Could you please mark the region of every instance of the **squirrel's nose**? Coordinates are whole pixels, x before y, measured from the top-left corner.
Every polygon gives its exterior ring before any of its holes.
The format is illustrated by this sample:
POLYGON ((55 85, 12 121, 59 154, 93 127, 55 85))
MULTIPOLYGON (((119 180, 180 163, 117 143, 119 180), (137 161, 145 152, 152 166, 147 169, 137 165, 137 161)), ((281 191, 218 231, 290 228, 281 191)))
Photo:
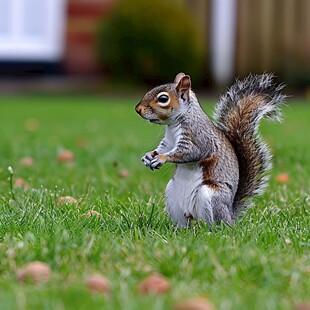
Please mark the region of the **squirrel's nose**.
POLYGON ((140 105, 138 104, 135 108, 136 111, 140 116, 142 112, 142 109, 140 105))

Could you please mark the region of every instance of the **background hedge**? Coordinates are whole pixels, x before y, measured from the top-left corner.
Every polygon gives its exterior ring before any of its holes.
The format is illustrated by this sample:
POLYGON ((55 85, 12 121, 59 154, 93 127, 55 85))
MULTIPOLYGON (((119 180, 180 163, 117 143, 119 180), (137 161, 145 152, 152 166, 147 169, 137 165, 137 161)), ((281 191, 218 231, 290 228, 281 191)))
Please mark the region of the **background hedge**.
POLYGON ((183 71, 191 75, 193 80, 199 80, 204 69, 205 55, 205 49, 195 19, 189 10, 183 5, 175 1, 157 0, 152 1, 138 0, 122 0, 115 9, 108 21, 101 22, 99 36, 99 56, 105 71, 120 79, 129 79, 146 82, 151 84, 171 81, 178 72, 183 71))

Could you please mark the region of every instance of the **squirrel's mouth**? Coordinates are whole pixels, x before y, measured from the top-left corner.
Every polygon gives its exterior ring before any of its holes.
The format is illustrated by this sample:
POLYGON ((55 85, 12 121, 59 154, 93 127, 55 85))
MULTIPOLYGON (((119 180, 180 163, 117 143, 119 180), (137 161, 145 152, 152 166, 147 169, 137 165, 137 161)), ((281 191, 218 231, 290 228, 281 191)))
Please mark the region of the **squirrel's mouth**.
POLYGON ((150 119, 148 120, 152 123, 158 123, 161 121, 158 119, 150 119))

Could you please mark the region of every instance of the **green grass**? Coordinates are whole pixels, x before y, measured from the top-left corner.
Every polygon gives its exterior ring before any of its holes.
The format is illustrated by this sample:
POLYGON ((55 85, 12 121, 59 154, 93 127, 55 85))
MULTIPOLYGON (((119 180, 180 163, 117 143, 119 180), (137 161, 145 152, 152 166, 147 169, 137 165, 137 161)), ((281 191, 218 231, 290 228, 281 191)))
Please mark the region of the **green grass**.
MULTIPOLYGON (((110 100, 98 97, 59 96, 29 96, 25 97, 5 97, 0 99, 0 151, 0 309, 170 309, 181 300, 205 295, 219 309, 293 309, 297 303, 309 302, 310 282, 310 232, 310 104, 303 102, 292 102, 284 109, 285 121, 281 124, 263 123, 261 129, 265 138, 271 146, 275 157, 270 184, 265 194, 255 200, 255 206, 231 228, 223 226, 211 229, 202 223, 195 224, 191 229, 175 231, 173 224, 164 211, 164 188, 173 171, 173 165, 167 165, 157 172, 148 171, 139 160, 142 155, 155 147, 160 140, 163 127, 149 124, 138 117, 133 110, 136 100, 110 100), (53 272, 51 282, 38 287, 18 282, 16 271, 25 264, 38 259, 49 264, 53 272), (172 290, 163 296, 142 296, 136 291, 139 282, 153 272, 163 273, 171 282, 172 290), (111 280, 112 292, 110 298, 88 292, 84 282, 85 276, 99 272, 111 280), (68 165, 56 162, 57 151, 70 148, 75 154, 75 162, 68 165), (19 176, 30 184, 28 191, 18 188, 10 189, 8 165, 14 168, 13 183, 19 176), (59 207, 56 200, 65 194, 81 200, 78 208, 68 205, 59 207), (25 167, 19 162, 23 156, 32 156, 36 164, 32 167, 25 167), (284 185, 277 182, 276 177, 281 171, 289 174, 290 182, 284 185), (86 218, 83 214, 92 209, 102 213, 100 218, 86 218), (27 128, 34 118, 37 124, 36 130, 32 131, 27 128), (118 175, 122 169, 128 170, 128 176, 123 178, 118 175)), ((205 110, 212 111, 209 103, 205 110)))

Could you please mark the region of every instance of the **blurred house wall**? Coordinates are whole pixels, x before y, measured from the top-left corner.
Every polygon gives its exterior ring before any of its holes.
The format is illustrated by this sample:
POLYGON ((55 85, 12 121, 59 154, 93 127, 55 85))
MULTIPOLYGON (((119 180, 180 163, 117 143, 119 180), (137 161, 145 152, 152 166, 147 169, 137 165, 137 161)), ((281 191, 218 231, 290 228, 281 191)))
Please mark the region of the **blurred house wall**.
POLYGON ((68 0, 68 7, 67 11, 68 17, 68 21, 66 35, 66 50, 64 63, 65 71, 69 73, 77 74, 92 73, 98 72, 99 68, 97 53, 97 37, 99 21, 107 16, 112 6, 117 1, 113 0, 68 0))
MULTIPOLYGON (((236 0, 236 35, 234 47, 234 66, 231 79, 235 76, 246 76, 249 72, 258 73, 266 71, 273 71, 289 83, 310 85, 310 0, 236 0)), ((101 72, 97 54, 97 37, 99 21, 109 18, 109 14, 115 3, 123 0, 43 0, 46 4, 53 5, 57 2, 66 4, 58 16, 67 22, 57 40, 52 41, 56 51, 65 73, 81 75, 101 72)), ((212 0, 177 0, 186 5, 197 17, 197 21, 201 31, 201 39, 206 46, 209 62, 205 67, 205 79, 209 79, 211 68, 210 52, 212 43, 211 28, 212 0)), ((1 15, 0 26, 0 62, 2 63, 8 60, 3 47, 1 55, 1 46, 7 48, 11 42, 5 36, 6 27, 10 22, 3 10, 13 3, 18 12, 24 0, 0 0, 1 15)), ((15 50, 27 61, 22 47, 26 45, 21 42, 21 47, 15 50)), ((6 53, 11 57, 9 61, 15 61, 13 53, 6 53)), ((34 3, 41 0, 27 0, 27 3, 34 3)), ((46 59, 46 55, 41 54, 41 59, 46 59)), ((36 10, 32 10, 32 14, 39 14, 36 10)), ((35 60, 41 60, 38 56, 35 60)), ((48 11, 50 16, 52 11, 48 11)))

